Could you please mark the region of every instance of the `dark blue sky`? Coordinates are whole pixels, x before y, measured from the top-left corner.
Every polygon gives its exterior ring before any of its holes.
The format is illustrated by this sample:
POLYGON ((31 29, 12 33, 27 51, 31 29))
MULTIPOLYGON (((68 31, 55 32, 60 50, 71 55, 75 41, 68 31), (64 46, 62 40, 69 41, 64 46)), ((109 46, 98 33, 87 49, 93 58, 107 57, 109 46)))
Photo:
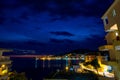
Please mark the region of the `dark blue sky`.
POLYGON ((101 45, 105 44, 104 35, 105 37, 104 27, 102 22, 101 17, 111 4, 114 0, 0 0, 0 47, 3 48, 10 48, 27 49, 38 50, 42 53, 58 53, 62 52, 76 49, 81 48, 85 48, 95 50, 101 45))

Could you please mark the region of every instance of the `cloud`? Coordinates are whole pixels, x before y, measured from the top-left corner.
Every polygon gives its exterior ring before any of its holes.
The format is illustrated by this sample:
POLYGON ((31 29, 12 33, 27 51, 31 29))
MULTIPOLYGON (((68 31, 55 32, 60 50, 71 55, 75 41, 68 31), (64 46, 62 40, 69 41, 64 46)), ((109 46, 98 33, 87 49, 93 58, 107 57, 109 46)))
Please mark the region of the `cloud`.
POLYGON ((31 46, 29 45, 34 46, 42 46, 46 45, 46 43, 40 42, 33 40, 28 41, 24 42, 25 44, 31 46))
POLYGON ((64 44, 67 43, 71 43, 76 42, 74 40, 66 39, 56 39, 52 38, 51 37, 50 42, 55 43, 60 43, 64 44))
POLYGON ((18 33, 15 33, 11 31, 6 30, 4 27, 0 27, 0 33, 1 31, 0 36, 0 41, 3 42, 10 42, 19 41, 17 42, 21 41, 24 41, 31 40, 31 37, 26 36, 18 33))
POLYGON ((76 36, 74 34, 64 31, 58 31, 54 32, 49 32, 52 34, 58 36, 66 36, 70 37, 71 36, 76 36))
POLYGON ((36 32, 36 30, 42 30, 42 28, 40 27, 36 27, 34 28, 36 32))
POLYGON ((104 36, 96 35, 92 35, 90 36, 80 43, 85 47, 88 48, 92 50, 95 50, 96 49, 97 51, 98 47, 99 47, 105 44, 106 44, 106 42, 104 36), (85 45, 83 45, 83 44, 84 44, 85 45))
POLYGON ((21 42, 22 43, 0 43, 4 45, 2 46, 8 47, 8 45, 15 47, 21 48, 36 49, 48 52, 53 52, 51 51, 56 50, 56 52, 60 51, 65 50, 68 48, 71 49, 80 48, 89 48, 94 49, 98 47, 100 45, 104 43, 104 30, 102 21, 99 20, 102 15, 107 9, 112 2, 114 0, 0 0, 0 36, 1 34, 0 41, 8 42, 11 41, 17 41, 21 42), (31 39, 37 40, 35 41, 31 41, 31 39), (46 44, 42 44, 42 42, 48 43, 46 44), (28 41, 26 42, 22 42, 20 41, 28 41), (59 45, 59 51, 58 49, 57 51, 58 47, 59 45))
POLYGON ((41 52, 38 54, 43 53, 48 53, 53 54, 51 53, 55 54, 59 53, 63 52, 62 53, 73 50, 78 49, 85 48, 83 49, 97 50, 99 46, 104 45, 105 43, 104 37, 97 35, 91 35, 91 37, 90 35, 88 39, 87 37, 84 41, 77 41, 69 39, 60 39, 50 38, 50 41, 47 43, 40 42, 35 40, 24 41, 22 42, 0 42, 1 46, 0 44, 0 47, 5 48, 22 49, 26 50, 25 49, 33 50, 37 50, 41 52))
POLYGON ((12 23, 20 24, 23 23, 20 19, 15 18, 11 18, 10 21, 12 23))
POLYGON ((7 11, 10 10, 16 10, 16 14, 18 9, 20 11, 22 12, 20 12, 21 16, 20 17, 24 19, 28 19, 28 16, 26 15, 30 14, 34 15, 39 14, 44 12, 48 12, 51 17, 56 17, 56 18, 52 20, 60 19, 64 19, 70 17, 77 17, 83 15, 81 16, 85 16, 89 17, 92 16, 101 17, 102 15, 107 9, 109 7, 113 1, 114 0, 105 0, 107 1, 103 0, 68 0, 70 1, 66 0, 11 0, 13 1, 5 0, 1 0, 0 3, 0 12, 3 12, 7 10, 7 11))
POLYGON ((23 3, 30 5, 32 5, 32 8, 31 8, 34 12, 38 13, 46 11, 50 13, 51 16, 59 15, 60 16, 63 18, 65 18, 69 16, 70 17, 75 17, 83 15, 84 16, 102 16, 102 15, 107 8, 109 7, 110 3, 112 3, 112 0, 106 0, 108 1, 100 0, 96 1, 94 0, 88 1, 90 0, 68 0, 70 1, 66 0, 50 0, 52 1, 47 0, 43 1, 44 0, 35 0, 27 1, 29 0, 24 0, 23 3), (101 6, 103 5, 107 6, 105 7, 101 6))
POLYGON ((64 41, 65 40, 54 39, 50 39, 50 42, 55 43, 63 43, 64 41))
POLYGON ((0 40, 0 45, 1 43, 0 47, 5 48, 19 49, 23 49, 24 50, 29 49, 34 50, 32 49, 37 50, 41 49, 41 48, 46 46, 46 43, 36 41, 32 40, 28 40, 30 41, 22 41, 18 42, 20 41, 8 42, 1 42, 0 40))
POLYGON ((20 16, 21 19, 28 20, 29 19, 28 15, 30 14, 26 12, 23 12, 20 16))
POLYGON ((5 18, 1 16, 0 17, 0 25, 4 24, 5 20, 5 18))
MULTIPOLYGON (((70 17, 75 18, 80 16, 89 17, 101 17, 103 14, 107 9, 113 1, 114 0, 106 0, 108 1, 100 0, 68 0, 70 1, 66 0, 10 0, 12 1, 6 0, 0 0, 0 23, 1 25, 5 23, 18 24, 22 24, 26 23, 32 19, 38 19, 37 21, 39 21, 39 19, 37 18, 41 18, 41 17, 35 18, 36 15, 40 15, 48 12, 47 17, 49 16, 50 18, 45 21, 47 21, 48 20, 53 22, 59 20, 69 20, 70 17)), ((32 21, 34 22, 36 20, 32 21)))

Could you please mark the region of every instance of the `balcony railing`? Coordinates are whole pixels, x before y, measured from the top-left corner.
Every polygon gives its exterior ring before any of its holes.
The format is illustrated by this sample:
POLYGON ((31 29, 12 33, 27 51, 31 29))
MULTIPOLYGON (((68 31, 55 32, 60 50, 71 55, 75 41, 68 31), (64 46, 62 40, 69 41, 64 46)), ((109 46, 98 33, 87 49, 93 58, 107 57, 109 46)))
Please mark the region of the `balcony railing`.
POLYGON ((11 61, 9 57, 1 56, 0 57, 0 64, 11 64, 11 61))
POLYGON ((0 61, 0 65, 5 64, 11 64, 12 61, 11 60, 7 60, 5 61, 0 61))
POLYGON ((100 46, 99 49, 99 51, 107 51, 111 49, 113 49, 113 45, 103 45, 105 46, 100 46))

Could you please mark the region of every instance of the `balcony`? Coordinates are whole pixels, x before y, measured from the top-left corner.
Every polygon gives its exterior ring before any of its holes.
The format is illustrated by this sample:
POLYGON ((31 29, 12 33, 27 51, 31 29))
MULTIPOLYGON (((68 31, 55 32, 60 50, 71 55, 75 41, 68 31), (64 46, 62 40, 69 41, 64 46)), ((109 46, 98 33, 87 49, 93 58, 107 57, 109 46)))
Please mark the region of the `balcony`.
POLYGON ((10 60, 3 60, 5 61, 0 61, 0 65, 5 64, 11 64, 12 61, 10 60))
POLYGON ((105 26, 106 33, 107 32, 117 31, 118 29, 118 28, 117 24, 115 24, 112 26, 107 25, 109 26, 105 26))
POLYGON ((107 51, 113 49, 113 45, 103 45, 105 46, 100 46, 99 49, 99 51, 107 51))
POLYGON ((11 61, 9 57, 1 56, 0 57, 0 65, 3 64, 11 64, 11 61))

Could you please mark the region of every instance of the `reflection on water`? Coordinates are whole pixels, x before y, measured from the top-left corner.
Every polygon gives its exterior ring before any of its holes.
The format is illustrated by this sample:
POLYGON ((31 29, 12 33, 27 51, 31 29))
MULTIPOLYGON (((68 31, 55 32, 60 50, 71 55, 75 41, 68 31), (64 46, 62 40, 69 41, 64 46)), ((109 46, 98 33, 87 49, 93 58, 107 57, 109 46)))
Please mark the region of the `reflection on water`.
POLYGON ((75 64, 76 64, 79 62, 74 60, 73 61, 67 60, 41 60, 33 58, 12 58, 10 59, 14 62, 12 62, 12 67, 11 67, 13 71, 16 70, 14 71, 21 72, 25 72, 27 77, 29 78, 29 80, 32 78, 32 80, 42 80, 43 77, 44 79, 44 77, 52 72, 56 71, 58 69, 64 69, 66 65, 75 64))
MULTIPOLYGON (((51 67, 64 67, 66 65, 66 61, 62 60, 42 60, 42 67, 45 68, 46 67, 50 68, 51 67)), ((41 62, 41 60, 37 62, 41 63, 39 62, 41 62)), ((39 68, 41 65, 38 65, 39 68)))
POLYGON ((48 67, 48 68, 53 67, 63 67, 68 66, 72 64, 79 64, 80 61, 76 60, 39 60, 36 62, 40 63, 39 65, 38 63, 38 67, 42 67, 41 66, 41 62, 42 62, 42 66, 43 68, 48 67))
POLYGON ((73 64, 77 64, 81 61, 77 60, 40 60, 37 58, 12 58, 13 63, 12 61, 12 63, 13 67, 18 68, 18 67, 21 68, 19 67, 23 68, 28 67, 26 68, 31 68, 32 67, 36 68, 43 67, 41 68, 49 67, 47 68, 56 67, 64 68, 66 66, 73 64))

